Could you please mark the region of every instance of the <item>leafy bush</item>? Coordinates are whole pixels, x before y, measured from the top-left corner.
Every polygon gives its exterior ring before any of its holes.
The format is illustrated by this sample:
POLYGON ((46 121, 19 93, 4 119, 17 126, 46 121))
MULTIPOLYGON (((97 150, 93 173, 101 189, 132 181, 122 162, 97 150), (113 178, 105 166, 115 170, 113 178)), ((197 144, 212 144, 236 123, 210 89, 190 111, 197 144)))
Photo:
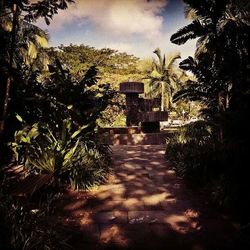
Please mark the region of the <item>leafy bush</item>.
POLYGON ((5 229, 5 242, 1 242, 1 238, 0 240, 1 246, 6 247, 3 249, 12 249, 35 250, 42 250, 46 249, 51 250, 61 249, 65 250, 68 249, 72 249, 68 243, 69 238, 65 231, 64 233, 62 228, 58 227, 55 223, 48 222, 48 218, 47 217, 51 215, 53 211, 51 209, 51 203, 55 200, 57 196, 53 195, 47 195, 47 198, 45 202, 41 203, 34 210, 34 204, 28 200, 19 200, 11 198, 6 196, 2 197, 0 205, 0 212, 1 227, 3 226, 5 229))
POLYGON ((213 136, 212 131, 213 131, 212 127, 202 120, 197 122, 191 123, 183 127, 174 135, 168 139, 167 144, 166 155, 168 159, 172 162, 173 167, 180 176, 185 177, 191 180, 199 183, 204 182, 204 178, 209 179, 210 177, 210 170, 211 170, 208 166, 215 163, 215 158, 210 156, 214 153, 215 147, 215 139, 213 136))
POLYGON ((15 153, 18 163, 24 163, 28 171, 36 173, 45 173, 53 175, 55 182, 58 186, 66 184, 71 184, 73 188, 85 188, 103 181, 109 169, 110 155, 110 148, 102 142, 97 134, 98 128, 98 122, 107 106, 111 105, 115 92, 109 88, 109 84, 97 84, 98 72, 95 66, 92 66, 86 71, 81 80, 76 80, 62 65, 57 59, 54 65, 49 65, 50 74, 41 84, 38 80, 38 76, 35 73, 27 79, 23 79, 14 92, 14 102, 11 102, 11 108, 17 112, 13 112, 8 121, 10 124, 16 124, 19 119, 19 124, 15 126, 15 140, 11 145, 15 153))
POLYGON ((250 209, 250 198, 244 194, 250 187, 248 179, 250 172, 246 166, 249 154, 249 149, 247 146, 247 142, 243 141, 236 143, 225 142, 221 143, 218 138, 217 129, 212 125, 204 121, 201 121, 189 124, 179 130, 175 135, 168 139, 166 151, 166 157, 171 163, 171 165, 178 175, 188 180, 190 184, 205 188, 210 195, 210 197, 216 204, 225 208, 229 208, 234 210, 243 212, 246 221, 247 210, 250 209))
MULTIPOLYGON (((53 131, 61 127, 64 119, 71 119, 74 126, 80 127, 84 125, 88 125, 90 131, 94 131, 96 127, 96 122, 98 118, 101 118, 103 112, 108 105, 112 104, 112 99, 116 92, 110 89, 110 84, 97 84, 98 78, 98 69, 94 66, 90 67, 84 74, 80 80, 76 80, 68 71, 69 70, 63 68, 61 63, 57 60, 53 65, 49 65, 50 75, 43 80, 43 82, 39 82, 39 72, 35 72, 26 79, 26 75, 25 71, 20 75, 18 75, 19 83, 16 89, 14 89, 12 94, 13 96, 10 103, 10 116, 7 124, 11 127, 16 123, 16 114, 18 114, 30 125, 39 122, 47 123, 53 131)), ((13 128, 17 131, 16 127, 20 127, 20 125, 13 128)))
POLYGON ((73 131, 72 126, 72 122, 69 120, 64 120, 61 130, 56 133, 54 133, 47 124, 36 123, 31 126, 27 126, 22 130, 16 132, 15 141, 12 145, 14 151, 17 159, 19 159, 20 163, 24 163, 28 171, 32 172, 49 174, 53 175, 55 183, 59 186, 66 184, 71 184, 72 188, 78 189, 81 188, 86 188, 92 185, 99 183, 104 180, 106 175, 109 170, 110 160, 110 151, 109 147, 101 142, 100 139, 93 137, 90 139, 89 135, 84 133, 84 131, 88 126, 80 127, 77 131, 73 131))

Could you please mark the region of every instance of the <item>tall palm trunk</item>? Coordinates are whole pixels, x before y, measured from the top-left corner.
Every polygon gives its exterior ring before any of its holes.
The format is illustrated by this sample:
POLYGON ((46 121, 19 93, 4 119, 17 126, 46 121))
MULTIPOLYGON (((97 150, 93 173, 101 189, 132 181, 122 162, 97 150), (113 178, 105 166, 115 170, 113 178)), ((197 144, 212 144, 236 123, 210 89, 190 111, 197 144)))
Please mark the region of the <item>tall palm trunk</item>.
POLYGON ((161 111, 164 111, 165 107, 165 95, 164 86, 164 82, 161 82, 161 111))

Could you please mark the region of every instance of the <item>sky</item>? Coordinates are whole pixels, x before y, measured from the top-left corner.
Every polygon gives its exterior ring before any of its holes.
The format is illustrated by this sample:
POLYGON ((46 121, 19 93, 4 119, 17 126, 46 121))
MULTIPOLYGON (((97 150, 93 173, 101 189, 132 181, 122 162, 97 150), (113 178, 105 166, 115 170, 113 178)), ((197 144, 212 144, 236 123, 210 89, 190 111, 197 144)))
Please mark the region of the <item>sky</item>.
POLYGON ((67 10, 60 11, 54 17, 49 26, 46 25, 43 20, 38 20, 38 26, 49 31, 50 39, 50 46, 54 46, 74 44, 82 44, 92 46, 98 48, 109 48, 132 54, 141 58, 152 58, 154 49, 160 48, 162 52, 167 54, 176 51, 180 51, 182 59, 194 54, 195 46, 195 41, 189 41, 184 45, 179 46, 175 45, 170 42, 170 36, 179 29, 190 22, 184 18, 184 3, 180 0, 75 0, 75 4, 70 4, 67 10))

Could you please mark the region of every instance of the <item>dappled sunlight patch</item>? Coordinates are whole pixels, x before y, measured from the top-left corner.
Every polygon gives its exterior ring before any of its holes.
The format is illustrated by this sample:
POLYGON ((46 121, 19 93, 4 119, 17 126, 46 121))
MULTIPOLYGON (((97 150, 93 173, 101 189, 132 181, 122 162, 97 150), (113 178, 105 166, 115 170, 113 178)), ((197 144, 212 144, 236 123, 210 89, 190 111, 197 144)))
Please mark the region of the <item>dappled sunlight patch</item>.
POLYGON ((173 170, 166 170, 166 173, 173 175, 175 175, 175 171, 173 170))
POLYGON ((129 241, 126 236, 126 234, 123 229, 121 225, 114 224, 116 225, 102 225, 101 227, 101 231, 100 240, 101 242, 106 244, 111 243, 115 243, 120 246, 124 246, 123 247, 127 246, 129 241))
POLYGON ((134 170, 134 166, 131 164, 125 163, 123 166, 124 168, 134 170))
POLYGON ((123 190, 124 190, 124 184, 107 184, 103 185, 99 186, 100 187, 96 190, 97 192, 108 191, 123 190))
POLYGON ((124 181, 128 181, 135 180, 137 178, 136 174, 132 175, 125 175, 124 180, 124 181))
MULTIPOLYGON (((107 247, 111 249, 115 248, 124 249, 140 246, 144 249, 150 245, 150 249, 154 249, 158 243, 163 245, 163 241, 167 244, 173 240, 174 243, 184 240, 181 244, 177 243, 175 249, 185 249, 186 243, 189 244, 189 240, 192 240, 193 235, 203 235, 203 233, 217 227, 214 223, 218 221, 204 223, 204 214, 197 207, 194 197, 190 196, 182 181, 175 176, 174 171, 165 170, 155 159, 152 160, 149 153, 143 160, 138 156, 134 161, 132 159, 133 153, 131 153, 128 162, 125 158, 122 164, 116 168, 110 181, 94 190, 78 196, 74 195, 63 208, 70 213, 69 222, 64 224, 78 226, 80 233, 86 237, 90 236, 91 240, 100 245, 100 249, 107 247), (153 166, 152 162, 158 163, 153 166), (154 245, 148 244, 147 240, 154 245), (85 203, 85 197, 88 197, 85 203)), ((192 242, 192 249, 199 245, 198 242, 192 242)), ((165 245, 170 247, 171 250, 171 245, 165 245)))
POLYGON ((142 201, 141 201, 136 198, 130 198, 126 199, 125 201, 123 201, 122 205, 124 209, 131 210, 142 210, 144 209, 144 205, 142 201))
POLYGON ((97 198, 101 200, 103 200, 107 199, 111 196, 109 192, 107 191, 103 191, 105 192, 98 192, 96 195, 97 198))
POLYGON ((112 174, 108 176, 107 182, 113 184, 120 184, 120 181, 115 174, 112 174))
POLYGON ((138 156, 139 158, 140 154, 141 156, 140 151, 127 151, 127 153, 128 155, 133 154, 133 156, 138 156))
POLYGON ((157 165, 161 164, 161 162, 157 161, 152 161, 151 160, 150 165, 157 165))
POLYGON ((150 166, 145 166, 145 169, 148 171, 152 171, 154 168, 150 166))
POLYGON ((127 175, 128 174, 124 172, 120 172, 115 175, 121 178, 125 178, 127 175))
POLYGON ((155 176, 158 176, 165 177, 166 175, 165 171, 159 170, 154 172, 155 176))
POLYGON ((96 195, 97 199, 104 200, 111 199, 116 200, 120 200, 125 199, 124 195, 125 191, 125 188, 121 188, 117 189, 114 189, 102 191, 96 193, 96 195))
POLYGON ((142 198, 142 199, 146 206, 147 205, 155 205, 160 204, 160 202, 164 201, 168 195, 168 193, 164 192, 163 193, 155 194, 148 196, 142 198))
POLYGON ((166 198, 166 199, 160 202, 163 209, 166 210, 173 209, 173 205, 176 205, 177 201, 177 199, 175 198, 166 198))
POLYGON ((197 219, 200 215, 199 211, 192 209, 188 209, 184 212, 185 216, 186 216, 190 218, 196 218, 197 219))
POLYGON ((189 219, 189 218, 182 214, 172 214, 165 217, 164 222, 170 224, 173 229, 179 233, 185 233, 183 234, 190 232, 193 228, 191 223, 189 219))
POLYGON ((139 189, 134 191, 133 190, 133 194, 140 197, 146 194, 146 191, 141 189, 139 189))
POLYGON ((73 220, 77 221, 80 225, 86 225, 93 224, 93 217, 92 219, 93 213, 91 211, 87 211, 89 212, 82 210, 76 210, 71 213, 72 215, 72 217, 68 220, 73 220))

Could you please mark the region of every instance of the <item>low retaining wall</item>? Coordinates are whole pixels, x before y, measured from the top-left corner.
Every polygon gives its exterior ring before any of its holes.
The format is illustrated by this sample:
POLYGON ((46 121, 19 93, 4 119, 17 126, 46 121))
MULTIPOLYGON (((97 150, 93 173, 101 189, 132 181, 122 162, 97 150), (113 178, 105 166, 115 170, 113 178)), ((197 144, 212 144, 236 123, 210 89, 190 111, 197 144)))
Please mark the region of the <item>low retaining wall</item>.
POLYGON ((134 127, 118 127, 114 128, 110 127, 102 128, 99 129, 99 132, 105 135, 105 141, 110 145, 157 145, 166 144, 166 139, 172 135, 177 130, 175 129, 170 129, 156 133, 145 133, 141 132, 141 128, 136 126, 134 127))
POLYGON ((169 135, 169 133, 151 133, 143 134, 145 133, 142 133, 138 134, 114 134, 109 136, 108 143, 111 145, 159 145, 164 144, 166 143, 166 139, 169 135))
POLYGON ((99 131, 101 133, 108 133, 112 135, 115 134, 136 134, 141 133, 141 128, 138 126, 133 126, 129 127, 110 127, 100 128, 99 131))

